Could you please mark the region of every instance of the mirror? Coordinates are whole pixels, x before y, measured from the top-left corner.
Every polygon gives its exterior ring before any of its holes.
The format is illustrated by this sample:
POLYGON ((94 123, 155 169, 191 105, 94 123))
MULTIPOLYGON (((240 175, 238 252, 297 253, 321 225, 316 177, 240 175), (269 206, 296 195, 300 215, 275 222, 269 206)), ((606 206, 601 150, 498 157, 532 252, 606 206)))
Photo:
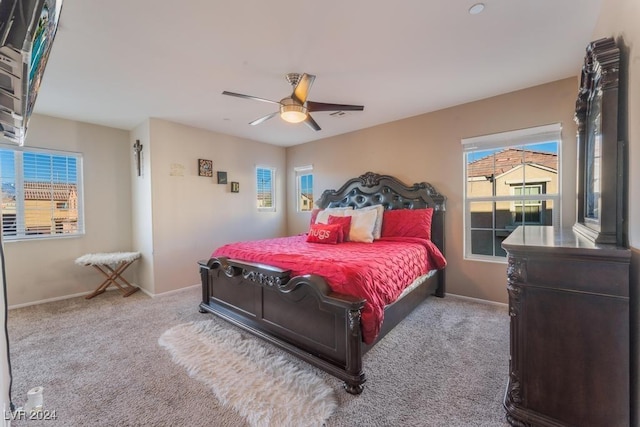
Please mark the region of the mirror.
POLYGON ((587 46, 575 112, 575 120, 578 126, 577 201, 577 218, 573 229, 595 243, 623 245, 622 235, 623 205, 624 152, 622 142, 618 140, 618 97, 620 62, 620 51, 612 37, 594 41, 587 46))
POLYGON ((585 220, 593 221, 596 225, 600 218, 601 205, 600 188, 600 178, 601 170, 600 157, 602 146, 601 117, 601 111, 602 93, 600 90, 593 94, 593 98, 590 102, 591 107, 589 111, 587 123, 586 136, 587 144, 585 154, 586 168, 585 187, 585 220))

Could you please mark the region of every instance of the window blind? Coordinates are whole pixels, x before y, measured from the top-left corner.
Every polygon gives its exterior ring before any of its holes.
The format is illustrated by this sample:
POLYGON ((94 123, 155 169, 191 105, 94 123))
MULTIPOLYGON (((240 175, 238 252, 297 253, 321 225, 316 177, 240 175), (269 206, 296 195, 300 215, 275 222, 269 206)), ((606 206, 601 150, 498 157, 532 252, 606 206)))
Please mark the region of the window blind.
POLYGON ((60 237, 64 235, 84 234, 84 227, 82 203, 82 156, 77 153, 67 153, 26 148, 0 148, 0 178, 2 185, 2 227, 3 237, 8 240, 54 237, 60 237))

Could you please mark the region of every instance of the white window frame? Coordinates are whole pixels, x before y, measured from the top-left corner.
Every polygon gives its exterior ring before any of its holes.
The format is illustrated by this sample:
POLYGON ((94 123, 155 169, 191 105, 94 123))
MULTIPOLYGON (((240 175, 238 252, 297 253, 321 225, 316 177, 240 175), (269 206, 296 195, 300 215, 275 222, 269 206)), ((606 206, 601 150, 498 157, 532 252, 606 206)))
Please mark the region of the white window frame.
MULTIPOLYGON (((525 183, 521 185, 519 184, 511 186, 510 190, 514 197, 522 197, 527 194, 516 194, 516 189, 524 190, 528 188, 539 188, 540 192, 536 194, 538 195, 545 194, 542 192, 544 184, 537 181, 533 183, 525 183)), ((516 200, 512 202, 512 206, 541 206, 543 201, 539 199, 531 200, 524 200, 524 198, 520 200, 516 200)))
MULTIPOLYGON (((313 178, 313 165, 308 165, 304 166, 295 167, 294 169, 296 180, 296 206, 297 212, 301 213, 308 212, 312 211, 314 199, 312 198, 312 202, 310 206, 305 209, 301 206, 302 194, 303 190, 302 185, 302 178, 309 175, 313 178)), ((311 193, 313 197, 313 188, 311 188, 311 193)))
MULTIPOLYGON (((464 201, 463 206, 464 214, 463 218, 464 236, 464 259, 480 261, 506 263, 506 257, 501 255, 490 255, 473 254, 471 240, 472 236, 471 223, 471 204, 477 202, 487 202, 496 203, 506 201, 513 203, 513 196, 468 197, 467 162, 468 155, 472 152, 515 147, 526 145, 549 142, 557 142, 558 146, 558 185, 556 194, 546 194, 517 196, 524 202, 549 200, 554 204, 552 222, 556 227, 561 227, 561 212, 562 154, 562 144, 561 135, 562 127, 560 123, 553 124, 463 139, 461 141, 463 148, 463 195, 464 201)), ((527 181, 523 175, 522 183, 526 185, 527 181)), ((495 214, 493 220, 493 229, 495 232, 495 214)))
POLYGON ((523 197, 526 194, 516 194, 516 189, 526 190, 528 188, 538 188, 540 192, 536 195, 546 194, 542 192, 545 185, 541 181, 536 181, 531 183, 526 182, 524 184, 520 183, 516 185, 511 185, 510 191, 514 197, 521 198, 518 200, 511 201, 510 211, 517 214, 517 208, 522 208, 523 224, 526 225, 540 225, 544 219, 544 214, 541 210, 544 201, 538 198, 533 200, 523 197), (540 217, 539 221, 527 221, 523 219, 527 216, 525 210, 528 207, 538 207, 538 213, 540 217))
MULTIPOLYGON (((83 155, 79 153, 12 145, 0 144, 0 150, 14 151, 14 162, 15 174, 14 179, 15 191, 16 229, 15 233, 5 233, 4 224, 4 217, 1 229, 2 235, 2 240, 7 242, 16 241, 77 237, 85 235, 83 181, 83 155), (77 219, 74 232, 68 232, 45 234, 28 234, 26 218, 29 209, 26 205, 25 196, 25 182, 30 182, 25 178, 24 163, 24 157, 25 153, 29 154, 66 157, 74 158, 76 162, 76 181, 77 205, 77 219)), ((51 199, 51 224, 55 224, 55 215, 57 210, 69 210, 68 201, 65 208, 58 208, 59 201, 51 199)), ((68 184, 72 181, 55 181, 52 175, 49 179, 38 180, 38 182, 48 183, 52 185, 52 191, 54 183, 68 184)), ((0 175, 4 181, 5 173, 0 169, 0 175)))
POLYGON ((259 212, 276 212, 276 193, 275 189, 276 177, 276 168, 268 166, 261 165, 257 165, 255 172, 256 196, 256 205, 259 212), (271 179, 271 186, 269 189, 261 188, 259 181, 259 170, 266 170, 270 171, 271 179), (272 206, 261 206, 261 199, 265 197, 260 194, 264 192, 270 193, 271 197, 271 202, 272 206))

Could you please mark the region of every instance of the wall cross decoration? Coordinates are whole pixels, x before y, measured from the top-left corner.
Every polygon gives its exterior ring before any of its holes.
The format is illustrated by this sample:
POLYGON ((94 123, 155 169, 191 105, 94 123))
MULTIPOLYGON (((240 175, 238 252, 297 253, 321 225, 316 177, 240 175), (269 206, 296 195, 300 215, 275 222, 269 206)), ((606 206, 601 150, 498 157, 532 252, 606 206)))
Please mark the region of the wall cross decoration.
POLYGON ((136 142, 133 146, 134 154, 136 160, 137 172, 137 176, 141 176, 141 154, 143 147, 142 143, 140 145, 140 140, 136 140, 136 142))

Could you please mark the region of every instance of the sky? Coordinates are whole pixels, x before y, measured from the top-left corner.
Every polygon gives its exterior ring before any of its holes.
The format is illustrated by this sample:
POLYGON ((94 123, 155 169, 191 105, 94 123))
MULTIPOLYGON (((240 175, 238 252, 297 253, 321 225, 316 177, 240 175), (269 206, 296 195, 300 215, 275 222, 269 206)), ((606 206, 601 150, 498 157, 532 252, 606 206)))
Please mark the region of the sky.
POLYGON ((311 174, 307 174, 305 175, 300 176, 300 189, 301 193, 313 196, 313 175, 311 174))
POLYGON ((498 149, 480 150, 467 153, 467 162, 470 163, 479 159, 486 157, 500 151, 506 150, 504 149, 509 148, 525 148, 532 151, 553 153, 554 154, 558 154, 558 148, 559 144, 556 142, 547 142, 541 143, 531 144, 523 146, 506 147, 496 148, 498 149))

